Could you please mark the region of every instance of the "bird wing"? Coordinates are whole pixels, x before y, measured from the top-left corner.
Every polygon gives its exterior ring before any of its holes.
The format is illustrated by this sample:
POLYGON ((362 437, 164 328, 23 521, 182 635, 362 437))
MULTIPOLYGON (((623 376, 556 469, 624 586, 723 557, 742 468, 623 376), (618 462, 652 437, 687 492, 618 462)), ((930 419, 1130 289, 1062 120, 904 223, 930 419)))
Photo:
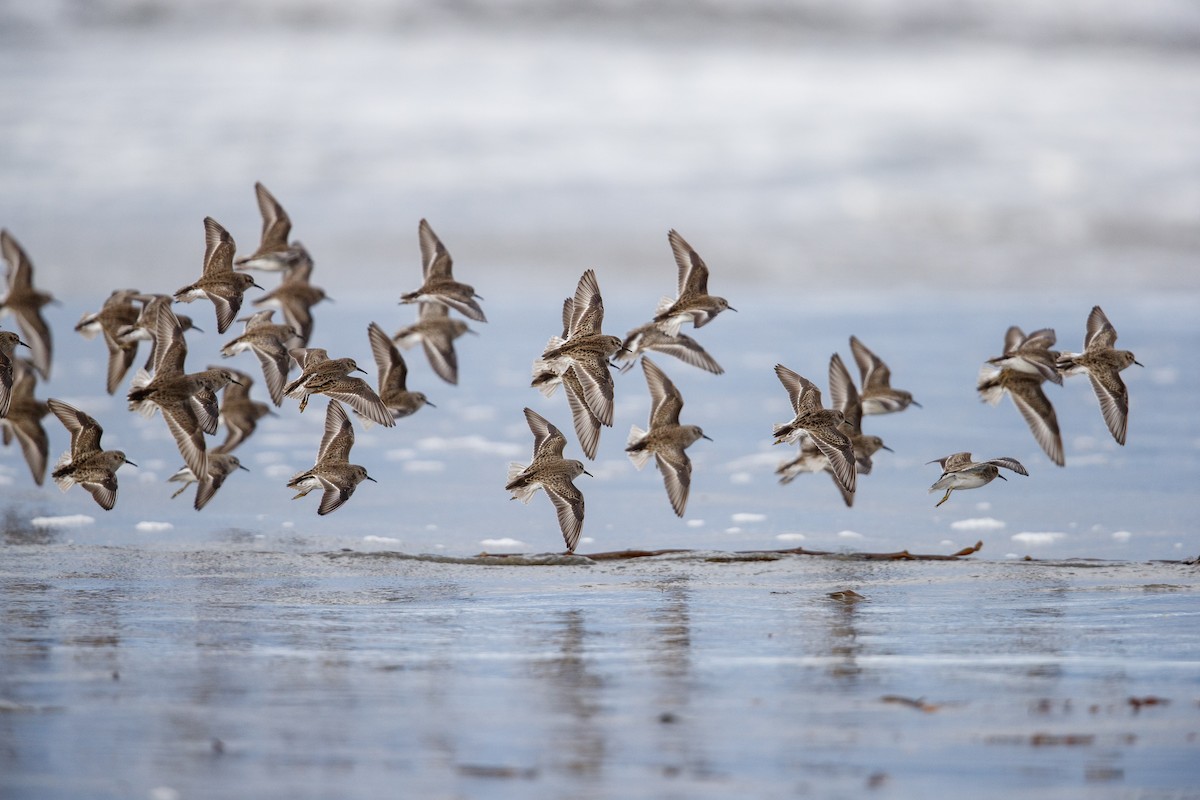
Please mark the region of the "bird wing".
POLYGON ((211 217, 205 217, 204 221, 206 246, 203 272, 205 276, 232 272, 235 243, 232 237, 226 229, 211 217))
POLYGON ((582 494, 569 480, 549 485, 542 485, 554 505, 560 526, 568 552, 573 552, 579 540, 582 528, 584 516, 584 499, 582 494))
POLYGON ((427 282, 431 277, 435 278, 452 279, 452 260, 448 252, 427 221, 423 219, 419 221, 418 232, 423 268, 423 276, 427 282))
POLYGON ((649 418, 649 426, 651 430, 661 426, 679 424, 679 417, 683 402, 682 396, 673 383, 660 368, 647 357, 643 355, 642 364, 651 399, 651 408, 649 418))
POLYGON ((323 436, 318 449, 317 463, 331 461, 346 463, 351 449, 354 443, 354 434, 352 424, 341 403, 332 398, 328 403, 323 436))
POLYGON ((660 450, 655 452, 657 466, 663 478, 665 488, 672 507, 676 515, 682 517, 686 506, 690 487, 691 469, 690 459, 682 449, 674 450, 660 450))
POLYGON ((256 197, 263 221, 262 235, 259 252, 271 252, 285 250, 287 246, 292 224, 290 219, 283 207, 261 182, 256 182, 255 187, 256 197))
POLYGON ((688 244, 678 232, 672 229, 668 234, 668 239, 678 266, 678 293, 681 297, 686 294, 707 294, 708 268, 696 251, 688 244))
POLYGON ((534 437, 533 453, 535 460, 541 455, 551 455, 561 457, 566 443, 566 438, 559 429, 539 414, 526 406, 524 413, 529 427, 534 437))

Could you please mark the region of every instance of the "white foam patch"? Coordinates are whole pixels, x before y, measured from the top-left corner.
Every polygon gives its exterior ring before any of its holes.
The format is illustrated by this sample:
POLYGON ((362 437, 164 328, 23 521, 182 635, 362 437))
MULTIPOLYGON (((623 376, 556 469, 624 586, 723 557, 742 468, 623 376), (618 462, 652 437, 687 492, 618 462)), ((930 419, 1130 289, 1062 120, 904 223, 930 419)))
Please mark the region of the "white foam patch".
POLYGON ((731 522, 743 524, 762 522, 767 519, 766 514, 747 512, 739 512, 731 515, 731 522))
POLYGON ((529 545, 519 540, 509 537, 503 537, 501 538, 492 538, 480 540, 480 545, 487 547, 525 547, 529 545))
POLYGON ((469 435, 458 437, 426 437, 417 441, 416 445, 419 449, 443 452, 450 451, 462 451, 507 457, 517 457, 525 452, 527 447, 508 442, 493 441, 477 435, 469 435))
POLYGON ((730 475, 729 479, 732 484, 739 485, 747 485, 753 482, 753 474, 746 472, 735 472, 730 475))
POLYGON ((404 462, 402 469, 407 473, 436 473, 443 472, 446 468, 444 462, 432 460, 421 460, 416 459, 404 462))
POLYGON ((1133 534, 1129 531, 1123 530, 1112 532, 1111 538, 1120 542, 1125 542, 1130 540, 1133 534))
POLYGON ((802 541, 806 539, 805 535, 801 533, 783 533, 775 535, 777 540, 786 542, 791 541, 802 541))
POLYGON ((850 539, 855 540, 865 538, 862 534, 849 530, 843 530, 838 532, 837 537, 845 539, 850 539))
POLYGON ((400 543, 400 540, 395 538, 382 536, 368 535, 363 537, 364 542, 372 543, 395 544, 400 543))
POLYGON ((404 461, 416 458, 417 452, 414 448, 395 448, 385 452, 385 459, 389 461, 404 461))
POLYGON ((271 478, 291 477, 299 471, 286 464, 272 464, 265 468, 263 472, 266 477, 271 478))
POLYGON ((76 514, 74 515, 52 516, 42 516, 36 517, 31 520, 31 524, 35 527, 42 528, 60 528, 81 527, 95 523, 95 518, 82 514, 76 514))
POLYGON ((958 531, 986 531, 999 530, 1006 527, 1006 523, 1000 520, 990 517, 982 517, 978 518, 971 518, 955 521, 950 524, 951 529, 958 531))
POLYGON ((158 533, 173 530, 174 526, 172 523, 163 521, 140 521, 135 525, 135 529, 140 532, 147 533, 158 533))
POLYGON ((699 528, 705 526, 705 521, 701 519, 691 519, 686 522, 686 526, 690 528, 699 528))
POLYGON ((1012 541, 1028 545, 1047 545, 1052 544, 1066 537, 1067 534, 1060 532, 1020 532, 1011 537, 1012 541))

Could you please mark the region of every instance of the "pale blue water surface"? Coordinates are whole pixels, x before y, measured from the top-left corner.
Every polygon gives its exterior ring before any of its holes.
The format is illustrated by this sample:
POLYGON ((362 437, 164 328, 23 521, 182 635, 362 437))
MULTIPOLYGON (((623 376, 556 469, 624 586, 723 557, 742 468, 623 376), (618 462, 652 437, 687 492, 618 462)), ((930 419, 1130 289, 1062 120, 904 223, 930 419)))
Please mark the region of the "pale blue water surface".
MULTIPOLYGON (((1200 674, 1195 487, 1200 476, 1196 351, 1200 344, 1200 18, 1193 3, 1095 4, 1085 19, 1039 5, 841 4, 837 11, 803 3, 710 4, 687 15, 601 2, 566 11, 533 1, 492 8, 414 3, 0 3, 0 218, 31 254, 39 283, 63 302, 45 310, 55 333, 54 375, 38 391, 84 408, 139 467, 122 467, 117 508, 104 513, 83 490, 34 486, 17 448, 0 448, 0 794, 4 797, 674 797, 1196 797, 1200 674), (325 519, 284 485, 314 460, 325 404, 317 397, 302 416, 291 399, 237 452, 246 465, 199 514, 166 481, 180 462, 163 420, 128 414, 122 394, 104 395, 104 346, 70 331, 117 286, 170 293, 199 276, 204 215, 223 221, 246 252, 257 242, 256 179, 285 204, 334 302, 317 307, 314 344, 372 367, 364 329, 409 325, 416 311, 395 301, 420 280, 416 222, 426 216, 454 255, 456 274, 482 293, 489 321, 458 341, 460 385, 441 383, 418 351, 407 351, 411 386, 437 404, 389 429, 359 429, 352 457, 376 478, 325 519), (622 453, 630 425, 645 426, 649 400, 640 368, 616 377, 616 420, 578 484, 588 501, 581 554, 643 547, 696 552, 634 561, 533 559, 497 566, 476 553, 560 553, 563 544, 548 500, 514 504, 503 489, 507 463, 529 459, 532 440, 520 409, 530 405, 574 437, 565 400, 529 389, 529 365, 560 326, 560 306, 585 268, 597 270, 611 334, 643 323, 676 280, 665 232, 677 227, 711 266, 710 289, 737 307, 694 335, 727 370, 719 377, 657 357, 684 395, 683 422, 702 425, 687 513, 676 519, 654 468, 637 472, 622 453), (887 443, 848 510, 826 474, 779 486, 772 472, 792 451, 771 444, 770 427, 792 414, 772 367, 780 362, 826 387, 829 357, 857 335, 924 406, 863 423, 887 443), (995 409, 979 402, 973 385, 1009 325, 1056 328, 1061 349, 1078 350, 1092 305, 1101 305, 1142 365, 1123 372, 1131 397, 1128 444, 1112 441, 1086 378, 1046 387, 1062 427, 1067 467, 1050 464, 1007 398, 995 409), (935 458, 960 450, 1019 458, 1030 471, 934 505, 935 458), (982 540, 983 550, 963 562, 877 562, 845 557, 864 552, 952 553, 982 540), (730 553, 800 547, 840 556, 734 557, 730 553)), ((212 309, 181 306, 208 332, 189 336, 189 369, 221 362, 212 309)), ((52 462, 67 446, 66 430, 47 417, 52 462)), ((257 376, 257 360, 241 354, 230 363, 257 376)))

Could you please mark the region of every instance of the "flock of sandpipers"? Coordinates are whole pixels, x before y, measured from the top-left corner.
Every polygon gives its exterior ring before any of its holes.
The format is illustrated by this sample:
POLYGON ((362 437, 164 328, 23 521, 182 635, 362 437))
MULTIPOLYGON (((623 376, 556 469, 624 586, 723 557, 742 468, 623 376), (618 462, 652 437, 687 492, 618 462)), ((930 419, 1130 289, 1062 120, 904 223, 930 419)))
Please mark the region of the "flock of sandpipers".
MULTIPOLYGON (((339 509, 368 476, 366 468, 348 462, 355 431, 345 403, 367 424, 390 425, 430 404, 424 394, 407 390, 407 366, 397 347, 421 344, 434 372, 449 384, 458 383, 455 339, 471 331, 452 311, 474 321, 487 322, 474 287, 454 280, 449 253, 425 219, 417 225, 424 282, 399 300, 418 305, 418 321, 389 337, 375 321, 368 324, 368 338, 378 371, 377 389, 352 373, 363 371, 352 358, 331 358, 326 350, 307 346, 314 329, 312 309, 326 294, 311 282, 313 260, 301 242, 290 240, 292 222, 281 205, 261 183, 254 185, 263 223, 261 243, 253 255, 235 259, 236 244, 226 229, 210 217, 204 220, 206 246, 201 278, 171 295, 115 290, 97 312, 85 315, 74 329, 89 339, 101 335, 109 351, 106 390, 115 394, 135 361, 140 343, 148 340, 151 353, 128 390, 129 408, 149 416, 160 410, 186 465, 168 480, 197 486, 194 507, 201 510, 241 463, 234 453, 272 408, 250 397, 251 375, 223 366, 187 373, 185 332, 197 327, 172 305, 206 298, 214 305, 218 333, 225 333, 238 316, 246 290, 260 287, 248 270, 281 273, 281 284, 252 303, 265 308, 241 319, 245 331, 220 349, 226 358, 248 350, 257 356, 272 404, 281 406, 285 397, 298 399, 301 412, 313 394, 328 397, 324 431, 314 465, 287 482, 298 498, 321 488, 320 515, 339 509), (210 449, 205 440, 224 423, 225 440, 210 449)), ((562 385, 580 446, 587 458, 595 459, 601 428, 613 426, 614 388, 611 366, 628 371, 640 357, 651 400, 648 429, 633 427, 624 450, 639 470, 654 456, 675 514, 684 516, 693 470, 685 449, 706 435, 698 426, 681 424, 682 395, 664 371, 646 355, 652 350, 717 375, 724 370, 682 326, 704 327, 731 305, 708 292, 709 270, 697 252, 673 229, 667 236, 678 267, 678 294, 662 299, 651 319, 622 338, 602 333, 604 307, 595 271, 587 269, 562 307, 562 334, 553 336, 533 365, 531 385, 549 397, 562 385)), ((34 287, 32 263, 13 236, 2 230, 0 248, 8 266, 7 291, 0 310, 14 313, 21 333, 0 330, 0 425, 5 445, 17 438, 36 484, 42 485, 48 462, 48 438, 40 420, 52 411, 71 434, 71 444, 50 473, 61 490, 80 483, 105 510, 117 502, 117 469, 129 462, 124 452, 101 448, 102 427, 87 413, 58 399, 36 400, 36 381, 50 375, 53 338, 40 310, 54 297, 34 287), (28 348, 31 358, 16 356, 19 345, 28 348)), ((871 472, 873 455, 886 445, 861 429, 864 416, 897 412, 917 403, 909 392, 893 388, 887 364, 852 335, 849 343, 862 380, 858 389, 839 354, 829 362, 830 409, 816 384, 779 363, 774 369, 791 401, 794 419, 774 426, 775 443, 799 443, 799 452, 776 469, 783 484, 804 473, 829 472, 848 506, 853 504, 858 476, 871 472)), ((1007 330, 1003 355, 988 360, 977 385, 981 398, 995 405, 1007 392, 1048 457, 1060 466, 1066 463, 1057 418, 1041 384, 1084 372, 1090 377, 1105 421, 1116 442, 1125 444, 1129 398, 1119 371, 1137 362, 1131 352, 1114 349, 1117 333, 1098 305, 1088 317, 1082 353, 1059 353, 1054 330, 1007 330)), ((511 464, 505 489, 526 503, 540 487, 552 499, 569 554, 581 538, 585 501, 573 479, 587 472, 583 462, 562 457, 567 440, 560 429, 530 408, 523 409, 535 442, 530 464, 511 464)), ((955 490, 980 487, 1001 476, 1000 467, 1027 476, 1023 464, 1007 456, 975 462, 967 451, 937 459, 944 472, 929 491, 945 490, 940 506, 955 490)))

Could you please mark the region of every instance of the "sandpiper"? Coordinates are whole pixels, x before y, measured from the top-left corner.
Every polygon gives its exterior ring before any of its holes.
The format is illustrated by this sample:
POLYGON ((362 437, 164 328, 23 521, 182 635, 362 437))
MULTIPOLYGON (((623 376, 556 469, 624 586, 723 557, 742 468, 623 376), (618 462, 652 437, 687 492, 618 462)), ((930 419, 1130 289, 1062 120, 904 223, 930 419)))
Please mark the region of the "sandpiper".
POLYGON ((726 309, 736 311, 725 299, 708 294, 707 285, 709 271, 703 260, 678 232, 672 229, 667 236, 678 267, 678 294, 676 298, 664 297, 661 302, 653 319, 667 335, 675 336, 684 322, 691 321, 696 328, 702 327, 726 309))
POLYGON ((476 299, 481 299, 472 286, 455 281, 452 274, 452 260, 448 252, 427 221, 423 219, 419 221, 418 231, 423 267, 424 282, 418 290, 402 294, 400 303, 427 302, 439 303, 454 309, 475 321, 486 322, 486 318, 476 299))
POLYGON ((465 333, 474 333, 463 320, 449 318, 449 308, 439 303, 423 302, 418 305, 418 321, 396 332, 391 339, 407 350, 419 341, 422 345, 427 358, 435 373, 447 383, 458 384, 458 363, 453 341, 465 333))
MULTIPOLYGON (((572 414, 573 424, 582 450, 587 458, 594 459, 597 451, 602 422, 585 400, 585 391, 573 364, 560 373, 555 370, 562 367, 552 365, 545 361, 539 360, 534 363, 534 373, 531 385, 548 397, 552 396, 559 384, 563 385, 572 414)), ((569 336, 574 302, 572 298, 565 298, 563 306, 563 341, 569 336)))
POLYGON ((1115 440, 1121 445, 1125 444, 1128 419, 1128 389, 1118 373, 1132 364, 1142 366, 1131 351, 1114 349, 1117 333, 1099 306, 1094 306, 1088 317, 1083 353, 1062 353, 1057 360, 1057 366, 1066 375, 1086 373, 1090 379, 1106 423, 1115 440))
POLYGON ((714 374, 723 374, 724 370, 710 354, 693 338, 680 332, 672 336, 661 330, 658 323, 652 321, 628 332, 615 359, 619 363, 621 372, 628 371, 634 364, 641 353, 647 351, 653 351, 672 356, 690 365, 707 371, 714 374))
POLYGON ((1055 410, 1041 387, 1045 379, 1040 372, 1023 371, 1008 367, 995 370, 986 366, 981 369, 977 384, 977 390, 982 400, 994 406, 998 404, 1003 395, 1007 392, 1040 446, 1053 463, 1064 467, 1065 461, 1064 449, 1055 410))
MULTIPOLYGON (((536 381, 547 372, 560 375, 573 365, 583 390, 583 399, 603 425, 611 426, 613 422, 614 389, 608 359, 621 348, 621 339, 601 333, 604 313, 603 303, 595 273, 589 268, 581 277, 571 304, 571 313, 568 321, 565 303, 563 315, 567 335, 551 337, 541 357, 534 363, 533 372, 536 381)), ((547 394, 552 392, 552 385, 539 385, 540 390, 547 394)))
POLYGON ((127 459, 122 451, 105 451, 100 447, 103 430, 94 418, 60 400, 49 398, 47 402, 48 406, 72 435, 70 449, 61 456, 52 473, 52 477, 61 490, 65 492, 76 483, 81 484, 104 510, 111 510, 115 504, 118 487, 115 472, 124 464, 137 465, 127 459))
POLYGON ((358 484, 365 480, 377 481, 368 475, 364 467, 348 463, 349 454, 354 442, 354 434, 351 422, 341 404, 331 398, 327 408, 324 434, 320 444, 316 462, 312 468, 293 477, 287 485, 299 491, 292 499, 303 497, 318 487, 324 490, 317 514, 324 516, 340 508, 353 494, 358 484))
POLYGON ((0 331, 0 419, 7 415, 11 401, 11 392, 14 382, 16 369, 14 351, 17 346, 29 347, 15 332, 7 331, 0 331))
MULTIPOLYGON (((157 341, 155 335, 159 312, 164 307, 170 307, 173 301, 173 296, 165 294, 137 294, 133 299, 143 304, 135 323, 118 327, 116 337, 118 344, 123 345, 146 341, 150 343, 149 353, 144 368, 148 371, 153 371, 158 353, 157 341)), ((197 327, 188 315, 176 314, 181 330, 185 333, 191 330, 203 333, 203 329, 197 327)))
POLYGON ((1062 376, 1057 367, 1056 360, 1061 353, 1050 349, 1056 342, 1056 335, 1053 329, 1039 329, 1026 335, 1019 326, 1010 326, 1005 334, 1004 351, 1001 356, 988 359, 988 363, 999 368, 1007 368, 1023 373, 1040 375, 1043 379, 1061 385, 1062 376))
POLYGON ((371 322, 368 327, 368 336, 378 373, 378 396, 396 419, 409 416, 424 406, 436 407, 426 397, 423 393, 408 391, 406 384, 408 371, 405 361, 393 344, 388 336, 378 324, 371 322))
POLYGON ((193 506, 198 511, 204 507, 221 487, 228 476, 237 470, 249 471, 236 456, 225 453, 214 452, 209 452, 206 473, 202 479, 197 479, 191 469, 185 466, 168 478, 168 482, 181 482, 183 485, 171 495, 172 500, 194 483, 198 484, 193 506))
POLYGON ((282 404, 285 383, 292 364, 289 350, 298 346, 300 340, 296 331, 289 325, 277 325, 271 320, 275 310, 268 309, 244 318, 245 326, 243 334, 224 345, 221 350, 223 356, 230 357, 249 349, 259 360, 272 402, 277 406, 282 404))
POLYGON ((690 488, 692 465, 684 450, 700 438, 709 439, 698 425, 680 425, 679 417, 683 402, 681 394, 664 372, 647 357, 643 355, 642 366, 651 398, 651 406, 647 431, 632 425, 626 448, 627 454, 637 469, 642 469, 652 454, 662 475, 669 500, 676 515, 682 517, 686 507, 690 488))
POLYGON ((283 207, 261 182, 255 182, 256 197, 263 222, 262 234, 259 247, 252 255, 238 259, 235 263, 239 269, 274 272, 287 271, 294 267, 301 257, 296 247, 288 243, 292 222, 283 207))
POLYGON ((198 476, 206 473, 206 449, 204 433, 215 433, 219 416, 215 393, 236 378, 228 369, 212 368, 201 372, 188 374, 183 371, 187 350, 180 323, 169 306, 164 304, 158 307, 156 328, 157 350, 153 376, 140 369, 128 394, 129 408, 149 417, 159 408, 173 436, 186 465, 198 476))
POLYGON ((177 302, 191 302, 197 299, 208 298, 214 305, 219 333, 225 333, 234 320, 242 304, 244 292, 251 287, 261 288, 249 274, 233 271, 233 259, 235 251, 235 242, 226 229, 209 216, 204 219, 206 244, 202 277, 194 283, 179 289, 173 296, 177 302))
POLYGON ((318 348, 290 350, 291 357, 301 366, 302 374, 283 389, 286 396, 300 399, 300 412, 305 410, 310 395, 321 394, 349 405, 362 416, 385 427, 395 426, 395 418, 366 381, 349 375, 353 371, 364 372, 352 358, 329 359, 326 349, 318 348))
POLYGON ((7 415, 0 419, 0 432, 5 446, 9 445, 14 436, 18 441, 34 481, 39 486, 43 484, 48 458, 48 437, 40 421, 49 411, 49 405, 35 398, 37 379, 36 369, 31 362, 18 358, 13 361, 14 373, 7 415))
POLYGON ((829 465, 838 484, 846 493, 854 493, 856 486, 856 457, 851 441, 841 428, 845 420, 842 411, 823 409, 820 389, 809 380, 779 363, 775 367, 776 375, 788 393, 795 415, 793 421, 774 425, 775 444, 796 442, 804 433, 808 435, 829 461, 829 465))
POLYGON ((31 351, 35 367, 43 379, 49 378, 53 348, 50 329, 40 311, 46 304, 58 302, 50 294, 37 290, 33 285, 33 265, 23 249, 7 230, 0 230, 0 253, 8 263, 7 293, 0 303, 0 312, 11 311, 16 318, 18 326, 31 351))
POLYGON ((890 370, 884 361, 877 356, 855 337, 851 335, 850 342, 851 350, 860 371, 862 388, 860 392, 863 415, 883 414, 901 411, 911 405, 918 407, 922 405, 915 401, 910 392, 891 388, 890 382, 890 370))
MULTIPOLYGON (((840 429, 850 440, 855 456, 856 474, 867 475, 872 471, 874 454, 881 449, 891 452, 880 437, 864 434, 861 427, 862 413, 860 396, 840 355, 835 353, 831 358, 829 368, 830 400, 832 409, 842 412, 844 420, 840 429)), ((780 483, 789 483, 798 475, 805 472, 825 471, 829 473, 848 507, 853 505, 855 493, 846 491, 838 481, 830 465, 829 460, 811 437, 805 436, 801 441, 800 453, 797 457, 780 465, 775 472, 780 475, 780 483)))
MULTIPOLYGON (((219 445, 209 450, 209 458, 218 453, 230 453, 256 430, 258 420, 265 416, 275 416, 269 404, 253 400, 249 393, 254 380, 247 374, 236 370, 228 369, 234 379, 222 389, 222 397, 219 409, 219 423, 224 425, 227 432, 225 440, 219 445)), ((209 369, 218 369, 210 365, 209 369)))
POLYGON ((84 315, 74 329, 89 340, 102 334, 109 353, 106 384, 107 394, 114 394, 135 360, 140 339, 133 337, 123 337, 122 332, 137 323, 141 311, 134 301, 141 295, 136 289, 114 290, 98 312, 84 315))
POLYGON ((286 323, 296 331, 300 338, 299 347, 306 347, 311 338, 314 326, 312 307, 325 300, 329 300, 324 289, 311 283, 313 260, 300 242, 293 242, 291 246, 296 252, 295 262, 284 275, 283 280, 275 289, 252 301, 254 305, 279 309, 286 323))
POLYGON ((512 493, 512 499, 518 499, 527 504, 538 489, 544 489, 554 506, 567 549, 567 554, 573 553, 580 538, 584 516, 584 499, 582 493, 573 485, 573 479, 582 474, 590 475, 581 461, 564 459, 562 455, 567 439, 558 428, 530 408, 524 408, 524 414, 534 438, 533 457, 529 465, 525 466, 515 462, 510 464, 505 489, 512 493))
POLYGON ((1028 472, 1018 460, 1007 457, 1000 457, 981 462, 971 461, 971 452, 960 452, 926 463, 938 463, 943 469, 942 476, 929 488, 931 493, 945 488, 945 494, 935 507, 939 506, 948 500, 952 491, 977 488, 987 484, 998 477, 1007 480, 998 470, 1002 467, 1013 471, 1018 474, 1027 476, 1028 472))

